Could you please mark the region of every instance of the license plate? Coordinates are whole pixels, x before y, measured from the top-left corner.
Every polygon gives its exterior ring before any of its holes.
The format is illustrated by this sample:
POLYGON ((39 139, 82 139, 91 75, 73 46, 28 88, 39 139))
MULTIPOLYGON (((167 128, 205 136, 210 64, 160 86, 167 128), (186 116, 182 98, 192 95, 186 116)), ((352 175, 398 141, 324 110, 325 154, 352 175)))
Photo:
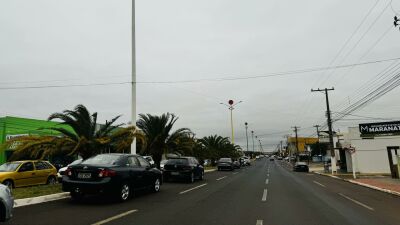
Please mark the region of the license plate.
POLYGON ((90 179, 91 177, 91 173, 78 173, 78 178, 83 179, 90 179))
POLYGON ((179 175, 179 172, 171 172, 171 175, 179 175))

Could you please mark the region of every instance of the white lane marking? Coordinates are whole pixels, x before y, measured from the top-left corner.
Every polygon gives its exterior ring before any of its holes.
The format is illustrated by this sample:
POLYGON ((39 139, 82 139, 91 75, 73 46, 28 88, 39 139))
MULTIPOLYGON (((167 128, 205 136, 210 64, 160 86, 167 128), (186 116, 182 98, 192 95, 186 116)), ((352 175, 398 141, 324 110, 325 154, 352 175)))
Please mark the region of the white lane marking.
POLYGON ((375 210, 371 207, 362 203, 347 196, 341 193, 338 193, 338 194, 347 199, 359 205, 372 211, 373 211, 375 210))
POLYGON ((216 179, 218 181, 223 179, 227 177, 228 176, 224 176, 216 179))
POLYGON ((183 194, 191 191, 202 187, 208 184, 206 183, 203 184, 192 188, 191 188, 181 192, 178 194, 183 194))
POLYGON ((234 175, 239 173, 240 172, 235 172, 233 173, 234 175))
POLYGON ((268 184, 269 184, 269 179, 267 178, 265 183, 268 184))
POLYGON ((268 172, 267 177, 269 177, 269 173, 268 172))
POLYGON ((263 225, 263 220, 257 220, 256 223, 256 225, 263 225))
POLYGON ((267 198, 267 189, 264 189, 263 196, 262 197, 262 201, 264 201, 265 202, 267 198))
POLYGON ((326 186, 316 181, 313 181, 314 183, 323 187, 327 187, 326 186))
POLYGON ((128 215, 133 213, 137 211, 138 210, 132 210, 125 212, 109 218, 95 223, 91 225, 101 225, 112 221, 128 215))

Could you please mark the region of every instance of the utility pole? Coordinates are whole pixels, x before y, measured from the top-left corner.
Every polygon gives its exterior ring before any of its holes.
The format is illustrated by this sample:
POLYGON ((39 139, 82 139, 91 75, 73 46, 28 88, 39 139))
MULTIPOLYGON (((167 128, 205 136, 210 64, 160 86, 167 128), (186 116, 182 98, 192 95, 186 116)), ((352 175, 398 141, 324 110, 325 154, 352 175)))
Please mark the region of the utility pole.
POLYGON ((337 172, 336 166, 336 162, 334 146, 333 139, 332 125, 331 114, 329 103, 328 91, 333 91, 334 89, 333 87, 329 89, 328 88, 320 89, 318 88, 317 90, 311 89, 311 92, 325 92, 326 101, 327 113, 327 119, 329 138, 329 149, 331 153, 331 160, 332 174, 334 174, 334 172, 337 172))
POLYGON ((296 160, 298 163, 299 159, 299 155, 298 140, 298 129, 301 127, 293 126, 295 127, 291 127, 294 129, 296 141, 296 154, 297 152, 296 156, 296 160))
MULTIPOLYGON (((131 99, 131 121, 132 125, 136 127, 136 58, 135 37, 135 0, 132 0, 132 31, 132 38, 131 42, 132 46, 132 53, 131 51, 132 57, 132 72, 131 70, 132 76, 131 99)), ((131 154, 136 154, 136 138, 134 138, 131 145, 131 154)))
POLYGON ((314 126, 316 129, 318 141, 317 142, 317 146, 319 151, 319 155, 323 154, 321 153, 321 149, 319 143, 319 129, 320 125, 314 125, 314 126))
POLYGON ((249 149, 248 136, 248 124, 249 123, 245 122, 246 136, 247 151, 248 153, 249 149))

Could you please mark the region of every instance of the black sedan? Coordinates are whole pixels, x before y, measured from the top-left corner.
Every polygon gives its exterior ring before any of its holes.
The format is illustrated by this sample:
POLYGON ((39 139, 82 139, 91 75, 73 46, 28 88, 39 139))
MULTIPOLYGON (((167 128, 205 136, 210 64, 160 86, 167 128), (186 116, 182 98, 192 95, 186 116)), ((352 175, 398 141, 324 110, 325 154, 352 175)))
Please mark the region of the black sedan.
POLYGON ((159 192, 162 181, 162 171, 152 167, 147 160, 140 156, 128 154, 100 154, 83 161, 81 164, 69 166, 63 177, 62 187, 63 191, 70 192, 72 199, 80 199, 86 194, 110 194, 121 201, 125 201, 132 195, 134 190, 145 189, 149 189, 154 192, 159 192))
POLYGON ((309 172, 309 168, 306 162, 296 162, 293 168, 293 171, 302 172, 309 172))
POLYGON ((171 158, 165 163, 163 171, 164 176, 164 180, 168 180, 171 178, 178 178, 184 179, 191 183, 193 183, 196 179, 203 180, 204 174, 204 167, 200 164, 196 158, 192 157, 180 157, 178 158, 171 158))
POLYGON ((222 170, 226 169, 231 170, 231 171, 235 169, 234 163, 232 159, 230 158, 222 158, 218 160, 218 165, 217 163, 218 170, 222 170))

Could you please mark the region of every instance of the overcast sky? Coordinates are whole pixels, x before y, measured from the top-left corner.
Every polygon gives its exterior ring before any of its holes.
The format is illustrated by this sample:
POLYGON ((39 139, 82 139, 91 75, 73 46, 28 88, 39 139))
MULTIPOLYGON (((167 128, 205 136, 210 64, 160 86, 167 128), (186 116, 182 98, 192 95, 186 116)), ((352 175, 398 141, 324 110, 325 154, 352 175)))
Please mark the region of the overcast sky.
MULTIPOLYGON (((195 80, 234 77, 248 77, 288 71, 396 58, 400 57, 400 31, 392 26, 395 11, 400 9, 400 1, 379 0, 342 0, 203 0, 199 1, 179 0, 136 0, 137 113, 163 114, 168 111, 180 116, 175 128, 188 127, 199 137, 215 134, 230 137, 229 110, 219 102, 227 103, 229 99, 243 102, 234 108, 235 142, 245 147, 246 143, 244 123, 249 122, 249 130, 254 130, 261 140, 264 149, 273 149, 285 134, 292 134, 291 127, 295 125, 300 126, 299 136, 308 136, 314 133, 313 125, 325 122, 325 99, 323 93, 310 93, 311 88, 335 87, 335 91, 329 92, 332 111, 339 111, 366 94, 365 90, 356 95, 356 91, 397 60, 341 69, 251 79, 214 81, 203 81, 184 83, 139 83, 149 82, 195 80), (349 42, 343 46, 363 20, 364 22, 349 42), (333 61, 343 47, 341 54, 333 61)), ((130 117, 130 86, 131 62, 131 0, 70 0, 66 1, 42 0, 1 0, 0 5, 0 116, 9 115, 32 118, 46 119, 51 113, 73 108, 76 104, 84 104, 93 112, 97 111, 102 122, 122 113, 121 122, 128 122, 130 117), (6 87, 36 87, 74 84, 110 84, 101 86, 1 90, 6 87)), ((354 114, 363 116, 400 119, 399 88, 397 88, 354 114)), ((374 122, 370 120, 360 121, 358 117, 349 117, 335 123, 334 129, 344 131, 350 126, 356 126, 361 122, 374 122)))

